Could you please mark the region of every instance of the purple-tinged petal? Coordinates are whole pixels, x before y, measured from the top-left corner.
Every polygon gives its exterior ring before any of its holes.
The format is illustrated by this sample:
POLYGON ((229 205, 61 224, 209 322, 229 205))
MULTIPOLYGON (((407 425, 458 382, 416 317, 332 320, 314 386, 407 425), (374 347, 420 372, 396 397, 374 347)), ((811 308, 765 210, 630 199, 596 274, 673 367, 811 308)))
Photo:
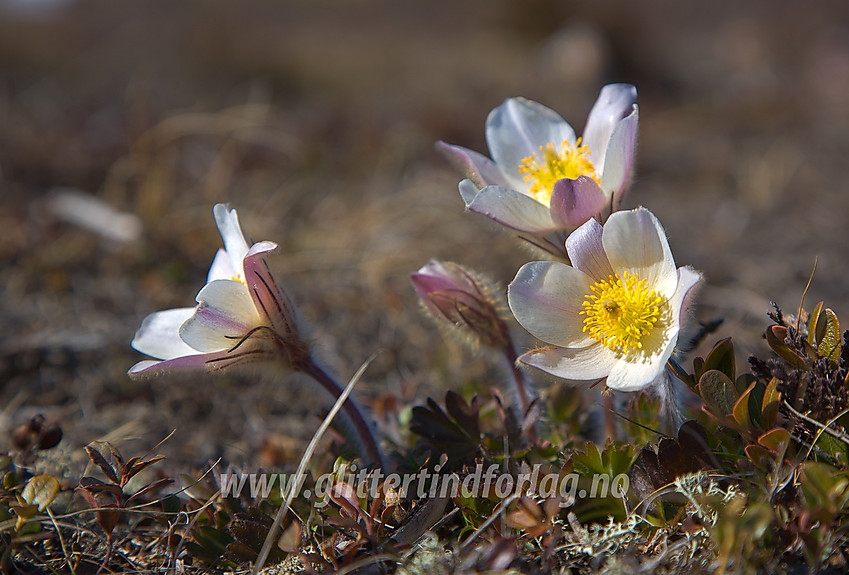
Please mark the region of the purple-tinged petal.
POLYGON ((212 371, 248 361, 263 353, 262 350, 254 349, 250 350, 237 350, 233 352, 223 351, 185 356, 163 361, 155 361, 145 360, 137 363, 127 372, 131 377, 148 376, 187 370, 203 370, 212 371))
POLYGON ((612 200, 612 209, 616 210, 619 206, 630 183, 632 177, 636 146, 638 126, 638 110, 635 105, 632 113, 620 122, 616 127, 610 139, 604 164, 601 174, 601 187, 612 200))
POLYGON ((538 152, 542 146, 552 143, 558 148, 565 140, 574 145, 576 138, 573 128, 556 112, 538 103, 522 98, 510 98, 490 112, 486 122, 486 140, 493 159, 512 187, 520 191, 527 190, 529 186, 520 175, 518 169, 524 159, 538 152))
POLYGON ((248 251, 248 246, 240 227, 236 210, 228 210, 226 204, 216 204, 213 209, 213 214, 224 244, 227 254, 230 258, 233 269, 237 270, 241 275, 243 267, 242 262, 248 251))
POLYGON ((581 176, 574 180, 568 179, 559 180, 554 185, 550 201, 550 207, 553 221, 560 223, 565 228, 572 229, 576 228, 603 211, 607 203, 607 198, 605 194, 595 181, 586 176, 581 176))
POLYGON ((611 215, 603 229, 602 242, 609 261, 615 272, 621 275, 626 272, 635 273, 642 279, 646 279, 650 288, 665 298, 672 298, 678 283, 678 275, 665 233, 660 223, 654 215, 643 207, 633 210, 616 212, 611 215))
POLYGON ((470 206, 479 192, 479 189, 472 180, 468 178, 461 180, 458 186, 459 192, 465 204, 466 208, 470 206))
POLYGON ((468 207, 470 211, 482 214, 506 226, 519 231, 536 234, 550 231, 560 228, 552 219, 550 209, 545 205, 526 195, 508 188, 497 186, 488 186, 480 191, 468 207))
POLYGON ((249 251, 244 264, 247 284, 256 310, 260 310, 277 333, 282 336, 297 333, 294 307, 284 290, 278 287, 264 259, 264 255, 277 249, 277 244, 267 241, 254 244, 249 251))
POLYGON ((448 144, 439 140, 435 146, 457 167, 480 188, 490 185, 507 185, 506 181, 498 166, 491 160, 478 152, 459 146, 448 144))
POLYGON ((229 280, 216 280, 206 285, 197 296, 198 305, 194 313, 180 328, 180 337, 193 348, 202 352, 213 352, 231 348, 252 329, 263 323, 252 300, 247 286, 241 282, 229 280))
POLYGON ((592 218, 576 229, 566 240, 566 248, 570 261, 575 268, 583 272, 596 281, 606 280, 614 273, 603 247, 602 240, 603 227, 596 219, 592 218))
POLYGON ((519 361, 527 365, 544 371, 557 377, 577 381, 587 381, 598 380, 606 377, 617 361, 615 354, 607 348, 599 344, 594 344, 586 347, 575 348, 549 347, 531 351, 519 357, 519 361))
POLYGON ((503 322, 499 309, 502 304, 499 289, 477 273, 452 262, 443 262, 432 259, 429 263, 410 275, 411 281, 423 305, 437 321, 461 330, 467 335, 472 335, 483 344, 495 347, 503 347, 508 344, 506 327, 503 322))
POLYGON ((544 342, 564 347, 585 347, 594 341, 583 330, 582 305, 594 281, 584 273, 570 266, 557 262, 530 262, 521 267, 515 278, 508 288, 508 300, 510 308, 518 322, 530 333, 544 342))
POLYGON ((441 262, 432 259, 428 264, 422 267, 416 272, 410 274, 410 278, 413 285, 420 297, 425 299, 429 293, 440 291, 461 289, 457 282, 451 279, 452 275, 441 262))
POLYGON ((611 84, 603 87, 588 117, 582 139, 582 144, 590 147, 590 158, 597 170, 601 169, 605 164, 605 158, 608 148, 608 143, 619 121, 631 113, 637 97, 637 92, 635 86, 628 84, 611 84))
POLYGON ((153 313, 144 318, 131 343, 132 347, 143 354, 160 359, 172 359, 177 357, 200 353, 184 342, 179 335, 180 326, 194 313, 195 308, 177 308, 153 313))

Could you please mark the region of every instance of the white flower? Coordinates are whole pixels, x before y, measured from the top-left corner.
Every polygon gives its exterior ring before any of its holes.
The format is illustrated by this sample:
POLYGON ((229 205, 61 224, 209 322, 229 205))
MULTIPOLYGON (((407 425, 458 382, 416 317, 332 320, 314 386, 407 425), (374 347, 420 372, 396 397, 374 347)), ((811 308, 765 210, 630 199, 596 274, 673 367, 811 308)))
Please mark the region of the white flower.
MULTIPOLYGON (((619 206, 631 179, 638 123, 635 86, 627 84, 611 84, 603 88, 589 115, 582 138, 577 138, 574 129, 554 111, 538 103, 522 98, 510 98, 489 114, 486 124, 486 140, 493 160, 471 150, 439 142, 440 148, 468 174, 460 183, 459 190, 469 210, 482 214, 527 236, 542 237, 553 232, 574 229, 592 217, 599 216, 603 219, 619 206)), ((551 247, 539 246, 551 252, 551 247)))
POLYGON ((529 352, 518 358, 524 363, 565 379, 576 380, 606 380, 609 388, 631 391, 649 386, 663 375, 665 366, 676 345, 693 290, 702 276, 688 267, 676 268, 663 228, 654 215, 644 208, 612 214, 604 226, 592 219, 573 232, 566 241, 566 249, 573 266, 555 262, 531 262, 522 267, 509 287, 508 298, 511 309, 520 324, 534 336, 552 346, 529 352))
POLYGON ((197 295, 198 306, 174 309, 153 313, 144 319, 131 344, 136 350, 162 361, 141 361, 129 370, 130 375, 168 370, 198 368, 217 369, 257 358, 266 353, 288 353, 290 362, 295 361, 304 347, 297 336, 292 305, 285 294, 276 285, 263 259, 264 255, 275 250, 277 246, 271 242, 259 242, 249 247, 240 228, 236 211, 230 210, 223 204, 216 204, 213 213, 225 246, 218 250, 209 271, 206 284, 197 295))

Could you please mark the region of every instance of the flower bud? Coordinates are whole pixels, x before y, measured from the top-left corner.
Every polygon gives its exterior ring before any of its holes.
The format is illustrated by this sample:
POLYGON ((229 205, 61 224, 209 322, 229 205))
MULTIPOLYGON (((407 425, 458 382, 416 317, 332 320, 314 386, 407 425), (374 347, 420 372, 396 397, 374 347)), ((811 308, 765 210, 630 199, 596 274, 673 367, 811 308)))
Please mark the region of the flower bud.
POLYGON ((413 284, 425 309, 442 325, 463 339, 472 341, 476 345, 481 344, 499 348, 509 345, 509 336, 503 319, 506 309, 499 291, 494 284, 477 273, 452 262, 431 261, 410 276, 413 284))

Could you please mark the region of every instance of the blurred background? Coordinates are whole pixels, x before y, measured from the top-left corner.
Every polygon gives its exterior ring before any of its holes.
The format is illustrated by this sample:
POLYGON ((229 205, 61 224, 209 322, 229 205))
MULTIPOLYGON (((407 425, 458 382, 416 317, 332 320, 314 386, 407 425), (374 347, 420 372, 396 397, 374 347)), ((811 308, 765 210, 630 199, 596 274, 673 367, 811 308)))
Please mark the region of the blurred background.
POLYGON ((481 270, 505 286, 531 254, 487 220, 465 212, 456 188, 459 177, 432 146, 439 139, 485 152, 484 123, 488 112, 507 97, 521 95, 555 108, 580 131, 601 86, 612 81, 637 84, 641 117, 637 177, 624 205, 650 207, 664 223, 677 264, 700 268, 707 278, 696 317, 726 321, 698 350, 732 334, 742 356, 767 350, 761 340, 771 299, 794 314, 816 260, 819 264, 806 300, 808 309, 822 299, 849 323, 849 162, 849 6, 844 2, 735 2, 495 0, 404 2, 385 0, 210 0, 119 2, 108 0, 0 0, 0 430, 0 449, 9 449, 12 431, 39 413, 65 430, 55 461, 72 468, 85 458, 80 446, 106 437, 138 456, 177 429, 161 449, 174 468, 198 468, 221 456, 233 464, 273 466, 296 458, 316 427, 322 401, 298 378, 262 375, 180 376, 130 382, 125 371, 142 357, 128 346, 143 316, 156 310, 191 305, 221 241, 211 216, 214 202, 230 202, 249 237, 281 244, 268 264, 300 308, 325 361, 345 380, 375 350, 383 350, 363 380, 359 395, 391 421, 402 407, 450 389, 501 387, 502 371, 484 354, 472 355, 444 340, 419 309, 407 276, 435 256, 481 270))

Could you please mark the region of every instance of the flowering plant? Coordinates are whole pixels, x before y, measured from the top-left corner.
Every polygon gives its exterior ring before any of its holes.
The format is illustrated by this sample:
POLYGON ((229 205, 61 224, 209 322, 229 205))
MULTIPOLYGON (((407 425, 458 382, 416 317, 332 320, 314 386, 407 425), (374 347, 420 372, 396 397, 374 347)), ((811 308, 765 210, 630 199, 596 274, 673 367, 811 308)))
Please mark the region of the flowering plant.
POLYGON ((701 275, 688 267, 676 268, 663 228, 655 216, 644 208, 612 214, 604 226, 592 218, 570 235, 566 242, 566 250, 574 267, 557 262, 531 262, 521 267, 508 290, 509 304, 518 322, 533 335, 551 346, 529 352, 518 358, 521 362, 560 377, 573 380, 605 380, 609 388, 631 391, 647 387, 664 375, 664 368, 676 345, 693 289, 701 279, 701 275))
POLYGON ((230 210, 223 204, 217 204, 212 211, 224 243, 224 248, 218 250, 209 271, 206 284, 197 295, 198 306, 172 309, 153 313, 144 319, 131 344, 133 348, 159 361, 145 360, 134 365, 129 371, 130 375, 194 368, 218 369, 273 354, 282 354, 291 366, 305 361, 306 348, 299 338, 295 324, 293 306, 284 292, 277 287, 262 257, 278 248, 273 242, 258 242, 249 247, 241 230, 236 211, 230 210))
MULTIPOLYGON (((278 288, 262 257, 278 247, 272 242, 258 242, 249 247, 240 228, 236 211, 230 210, 223 204, 216 204, 213 213, 225 246, 218 250, 211 266, 206 284, 197 295, 198 306, 191 308, 180 308, 153 313, 144 319, 131 344, 137 350, 160 360, 143 360, 128 370, 131 376, 181 369, 220 369, 249 361, 276 360, 286 367, 307 374, 336 399, 342 395, 343 387, 315 362, 305 342, 301 339, 296 326, 293 305, 284 291, 278 288)), ((376 440, 366 419, 354 399, 348 396, 343 406, 366 458, 382 468, 385 464, 376 440)))
POLYGON ((517 398, 523 414, 527 413, 533 401, 525 376, 516 366, 517 354, 505 320, 507 313, 501 290, 478 273, 452 262, 433 260, 411 275, 411 281, 426 311, 442 326, 448 327, 450 332, 473 347, 484 345, 501 351, 509 364, 517 398))
POLYGON ((519 233, 520 237, 555 255, 563 255, 562 242, 567 231, 573 230, 595 215, 604 219, 619 206, 631 180, 638 122, 635 87, 628 84, 612 84, 604 87, 591 111, 582 138, 577 138, 574 129, 556 112, 538 103, 522 98, 510 98, 490 112, 486 122, 486 141, 493 159, 468 149, 439 141, 438 145, 468 176, 459 183, 459 190, 468 210, 482 214, 519 233))

